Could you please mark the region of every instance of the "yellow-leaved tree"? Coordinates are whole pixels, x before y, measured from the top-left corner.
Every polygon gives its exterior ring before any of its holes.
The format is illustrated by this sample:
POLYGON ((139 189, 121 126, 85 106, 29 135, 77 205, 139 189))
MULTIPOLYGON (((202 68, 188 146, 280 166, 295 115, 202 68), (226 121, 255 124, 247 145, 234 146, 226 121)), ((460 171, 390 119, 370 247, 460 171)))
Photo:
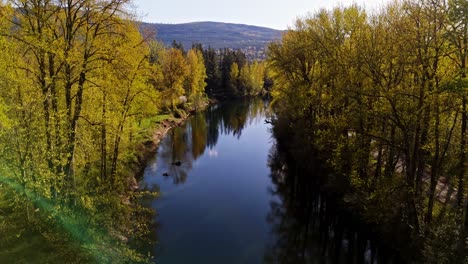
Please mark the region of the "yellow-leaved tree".
POLYGON ((181 97, 184 96, 185 91, 184 88, 184 81, 189 70, 185 59, 183 54, 181 50, 173 48, 166 50, 162 50, 159 56, 158 61, 161 66, 163 77, 161 86, 162 92, 164 98, 169 98, 169 102, 172 110, 176 109, 177 105, 181 103, 181 97))
POLYGON ((159 93, 154 87, 153 79, 159 79, 159 69, 150 64, 150 48, 140 34, 137 26, 128 14, 128 0, 63 0, 57 1, 39 0, 12 0, 0 8, 0 44, 2 48, 0 72, 0 142, 2 146, 0 156, 4 176, 0 177, 0 209, 15 212, 3 219, 11 228, 0 240, 0 262, 23 261, 30 259, 46 259, 51 262, 81 263, 86 262, 145 262, 146 256, 132 250, 125 241, 136 239, 148 230, 144 223, 137 220, 138 209, 129 202, 134 194, 131 189, 137 145, 145 140, 147 133, 138 125, 142 119, 155 115, 161 106, 159 93))
POLYGON ((185 88, 188 100, 194 104, 194 109, 198 108, 199 105, 203 103, 204 95, 204 91, 207 84, 205 81, 207 77, 205 65, 203 55, 200 50, 194 49, 190 49, 187 54, 186 60, 188 65, 188 70, 189 74, 187 76, 185 88))

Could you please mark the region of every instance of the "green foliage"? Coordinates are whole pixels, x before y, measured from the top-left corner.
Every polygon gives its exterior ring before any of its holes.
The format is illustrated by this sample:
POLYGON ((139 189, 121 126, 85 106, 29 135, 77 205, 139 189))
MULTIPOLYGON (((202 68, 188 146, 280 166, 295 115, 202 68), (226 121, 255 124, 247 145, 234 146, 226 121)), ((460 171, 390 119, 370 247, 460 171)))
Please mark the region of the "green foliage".
MULTIPOLYGON (((414 249, 426 253, 427 260, 439 258, 421 250, 426 243, 434 252, 453 232, 461 234, 445 249, 444 256, 453 256, 457 250, 466 249, 466 238, 468 233, 466 185, 466 124, 467 120, 466 103, 466 39, 466 18, 463 14, 464 2, 405 1, 392 3, 378 13, 370 15, 356 5, 320 11, 297 22, 284 36, 282 42, 270 44, 268 64, 270 74, 274 81, 271 93, 273 97, 272 105, 277 115, 275 123, 289 131, 293 147, 297 159, 305 162, 306 155, 318 155, 335 172, 323 179, 331 189, 343 195, 344 201, 354 208, 368 221, 379 225, 381 233, 395 240, 398 245, 408 245, 399 248, 406 259, 413 259, 410 252, 414 249), (453 195, 446 199, 439 194, 442 185, 453 195), (397 230, 400 235, 396 236, 386 230, 397 230)), ((461 261, 467 256, 464 252, 456 261, 461 261)), ((447 262, 456 260, 447 257, 447 262)), ((414 258, 421 258, 417 253, 414 258)))
POLYGON ((205 81, 207 77, 205 64, 204 61, 203 56, 201 51, 196 49, 191 49, 187 54, 187 63, 189 67, 189 74, 187 75, 185 87, 186 93, 189 101, 195 105, 195 109, 200 107, 203 103, 203 99, 206 97, 204 91, 207 84, 205 81))
POLYGON ((171 114, 160 114, 161 108, 171 106, 176 115, 185 116, 185 111, 175 107, 186 104, 196 108, 206 104, 205 87, 206 72, 201 50, 191 50, 186 54, 180 49, 168 49, 157 42, 148 42, 140 35, 137 24, 128 15, 127 4, 131 1, 75 1, 71 4, 65 1, 12 1, 0 5, 0 139, 0 262, 39 263, 146 263, 151 257, 148 252, 140 252, 139 241, 143 241, 151 234, 152 212, 138 205, 145 193, 136 192, 135 168, 139 161, 141 145, 149 140, 156 124, 169 118, 171 114))
POLYGON ((449 215, 446 220, 438 225, 433 227, 429 236, 432 238, 425 243, 423 251, 426 258, 427 263, 466 263, 468 259, 460 250, 458 241, 461 239, 462 231, 459 226, 456 222, 457 216, 455 215, 449 215))
POLYGON ((166 98, 172 103, 185 94, 192 100, 204 99, 205 73, 201 52, 192 51, 185 57, 180 50, 168 49, 155 42, 146 42, 140 34, 137 26, 127 14, 129 1, 74 1, 72 5, 64 1, 20 1, 12 0, 0 5, 0 138, 0 262, 34 263, 144 263, 149 261, 149 255, 133 246, 134 241, 142 241, 151 231, 151 212, 137 204, 144 194, 135 192, 135 169, 142 143, 147 141, 155 124, 170 115, 159 115, 166 98))
POLYGON ((251 97, 266 94, 265 81, 267 78, 265 62, 251 61, 247 61, 246 54, 239 50, 235 51, 227 49, 223 49, 218 52, 211 48, 209 48, 203 51, 203 55, 205 62, 207 77, 206 81, 207 85, 205 91, 208 96, 212 98, 224 99, 233 98, 251 97))
POLYGON ((245 64, 240 70, 238 65, 235 61, 231 66, 230 79, 230 85, 237 96, 242 97, 255 96, 259 95, 263 93, 265 74, 265 64, 254 61, 253 63, 245 64))

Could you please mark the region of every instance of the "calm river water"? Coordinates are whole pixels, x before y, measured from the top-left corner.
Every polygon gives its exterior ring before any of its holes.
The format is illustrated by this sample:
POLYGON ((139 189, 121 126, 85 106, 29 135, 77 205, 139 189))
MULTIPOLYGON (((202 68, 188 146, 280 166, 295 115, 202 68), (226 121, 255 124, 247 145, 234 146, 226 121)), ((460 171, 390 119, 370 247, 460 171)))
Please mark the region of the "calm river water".
POLYGON ((350 220, 335 211, 334 205, 324 199, 319 187, 301 182, 299 177, 288 177, 288 167, 282 159, 272 135, 270 125, 264 121, 268 119, 267 102, 260 100, 223 103, 191 117, 186 124, 171 131, 162 141, 155 156, 146 169, 141 184, 144 188, 159 191, 160 196, 148 204, 156 211, 155 221, 157 225, 155 238, 157 242, 153 250, 156 263, 164 264, 209 263, 330 263, 336 262, 377 263, 376 251, 368 235, 348 227, 350 220))

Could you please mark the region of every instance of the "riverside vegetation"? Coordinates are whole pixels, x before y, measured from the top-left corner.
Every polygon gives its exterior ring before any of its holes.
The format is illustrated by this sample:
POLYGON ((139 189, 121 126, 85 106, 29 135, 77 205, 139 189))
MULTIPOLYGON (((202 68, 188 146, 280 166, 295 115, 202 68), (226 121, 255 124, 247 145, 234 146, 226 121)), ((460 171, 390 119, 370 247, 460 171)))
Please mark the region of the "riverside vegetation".
MULTIPOLYGON (((269 68, 273 76, 274 131, 279 143, 287 145, 294 160, 301 163, 301 170, 315 170, 308 165, 311 155, 323 161, 331 172, 319 175, 312 173, 339 202, 352 210, 381 235, 381 240, 395 248, 406 262, 443 263, 468 263, 467 140, 467 109, 468 2, 464 0, 432 1, 426 0, 417 1, 410 0, 393 2, 371 14, 356 5, 321 11, 299 20, 283 37, 283 41, 269 46, 269 68)), ((308 254, 303 254, 304 261, 308 254)))
MULTIPOLYGON (((151 258, 147 253, 136 250, 151 230, 151 212, 138 204, 139 197, 154 193, 134 192, 134 176, 142 144, 150 139, 156 124, 171 115, 184 116, 190 111, 206 105, 205 80, 211 69, 204 66, 206 54, 199 49, 182 50, 175 48, 167 48, 140 33, 131 13, 130 0, 58 0, 8 0, 0 4, 0 161, 0 263, 59 263, 113 263, 146 262, 151 258)), ((250 82, 247 72, 256 72, 257 63, 244 62, 232 76, 250 82)))
MULTIPOLYGON (((196 44, 188 51, 175 41, 172 47, 167 47, 140 33, 131 13, 130 0, 7 0, 0 4, 0 232, 0 262, 77 263, 107 263, 150 262, 152 258, 142 245, 150 242, 152 212, 139 204, 141 196, 158 194, 151 192, 136 192, 134 178, 142 143, 149 141, 158 122, 173 117, 182 117, 206 104, 209 97, 221 99, 261 95, 272 91, 273 131, 281 149, 287 149, 296 169, 322 185, 328 196, 332 196, 366 223, 407 262, 448 263, 466 263, 468 230, 467 159, 467 103, 468 3, 463 0, 431 1, 395 1, 371 15, 357 5, 320 11, 296 22, 295 27, 285 32, 282 41, 270 45, 267 62, 249 61, 241 51, 206 49, 196 44), (309 173, 323 163, 320 173, 309 173)), ((278 173, 278 183, 291 183, 291 194, 303 179, 285 179, 278 173)), ((296 262, 310 262, 306 249, 295 257, 296 262)), ((306 194, 311 190, 299 189, 306 194)))

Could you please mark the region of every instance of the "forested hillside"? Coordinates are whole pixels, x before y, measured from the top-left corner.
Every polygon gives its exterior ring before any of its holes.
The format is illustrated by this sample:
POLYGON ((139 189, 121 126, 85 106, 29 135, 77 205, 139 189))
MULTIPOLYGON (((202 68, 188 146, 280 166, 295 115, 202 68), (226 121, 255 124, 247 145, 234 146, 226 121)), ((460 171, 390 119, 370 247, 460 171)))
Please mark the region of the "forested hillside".
POLYGON ((227 48, 235 50, 240 49, 246 54, 248 59, 265 59, 265 53, 268 43, 281 39, 282 31, 268 28, 239 24, 212 22, 192 22, 194 23, 176 24, 158 24, 142 23, 141 30, 146 33, 151 32, 155 33, 157 40, 161 41, 167 45, 171 45, 172 41, 180 42, 186 48, 190 48, 195 43, 199 43, 206 47, 210 47, 216 50, 227 48))

